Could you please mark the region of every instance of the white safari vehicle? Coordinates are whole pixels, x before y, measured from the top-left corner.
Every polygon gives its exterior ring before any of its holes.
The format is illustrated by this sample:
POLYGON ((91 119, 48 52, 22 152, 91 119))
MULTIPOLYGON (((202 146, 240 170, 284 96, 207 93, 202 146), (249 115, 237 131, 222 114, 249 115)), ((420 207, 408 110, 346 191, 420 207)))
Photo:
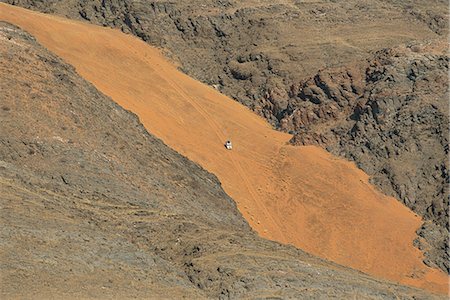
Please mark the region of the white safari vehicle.
POLYGON ((227 140, 229 141, 226 141, 225 145, 226 149, 231 150, 232 150, 232 145, 231 141, 227 140))

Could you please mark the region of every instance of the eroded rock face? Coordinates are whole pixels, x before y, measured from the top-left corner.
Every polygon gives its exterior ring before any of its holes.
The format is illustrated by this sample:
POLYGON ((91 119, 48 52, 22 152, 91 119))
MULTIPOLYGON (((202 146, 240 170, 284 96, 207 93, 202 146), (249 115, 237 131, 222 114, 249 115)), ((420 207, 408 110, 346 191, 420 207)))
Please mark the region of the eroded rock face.
MULTIPOLYGON (((296 133, 316 125, 332 122, 346 117, 357 105, 360 97, 363 95, 365 82, 363 71, 356 67, 344 67, 335 69, 327 69, 319 71, 317 75, 297 84, 293 84, 290 89, 290 98, 288 102, 287 109, 283 117, 280 121, 280 129, 296 133)), ((319 130, 310 135, 296 134, 296 143, 305 144, 315 144, 326 145, 329 138, 322 135, 319 130), (299 141, 303 138, 303 142, 299 141)))

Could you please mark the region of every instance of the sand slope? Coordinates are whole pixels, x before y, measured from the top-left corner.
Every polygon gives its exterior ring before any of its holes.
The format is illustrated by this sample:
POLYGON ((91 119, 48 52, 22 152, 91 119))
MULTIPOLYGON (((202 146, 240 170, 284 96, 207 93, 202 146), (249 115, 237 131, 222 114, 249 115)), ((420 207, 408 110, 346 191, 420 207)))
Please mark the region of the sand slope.
POLYGON ((163 58, 159 51, 132 37, 113 30, 37 13, 18 8, 0 4, 0 19, 16 24, 32 34, 45 46, 74 66, 81 75, 122 106, 136 113, 149 131, 159 137, 168 145, 218 176, 228 194, 238 203, 239 209, 254 229, 266 238, 294 245, 314 254, 377 276, 443 293, 447 290, 447 277, 440 271, 426 267, 421 261, 422 253, 412 246, 416 230, 422 221, 395 199, 382 195, 369 184, 367 175, 350 163, 332 156, 323 150, 315 147, 293 147, 286 144, 290 136, 273 130, 260 118, 241 105, 183 74, 163 58), (234 151, 227 151, 223 146, 225 139, 231 139, 235 146, 234 151))

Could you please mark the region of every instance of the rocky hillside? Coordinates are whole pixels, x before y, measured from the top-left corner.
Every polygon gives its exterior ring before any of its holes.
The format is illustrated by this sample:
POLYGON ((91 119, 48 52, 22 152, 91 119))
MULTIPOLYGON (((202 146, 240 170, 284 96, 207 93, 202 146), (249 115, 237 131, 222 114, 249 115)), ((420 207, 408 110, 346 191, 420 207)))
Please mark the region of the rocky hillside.
POLYGON ((0 22, 0 72, 9 76, 2 76, 0 82, 0 116, 2 123, 0 134, 1 235, 0 258, 2 272, 1 299, 21 297, 58 298, 136 297, 193 298, 280 297, 395 298, 400 297, 430 299, 431 295, 427 295, 420 291, 372 279, 364 274, 317 259, 297 249, 260 239, 249 227, 237 210, 233 201, 224 193, 215 177, 170 149, 147 132, 134 115, 118 106, 77 75, 73 68, 37 44, 34 38, 14 26, 0 22))
POLYGON ((419 238, 417 245, 427 252, 426 264, 437 266, 448 272, 448 215, 446 211, 448 204, 448 167, 445 158, 448 152, 447 115, 448 83, 446 79, 448 67, 447 47, 440 44, 448 32, 448 13, 446 1, 408 1, 388 0, 366 1, 298 1, 278 0, 267 3, 263 1, 218 0, 202 1, 79 1, 6 0, 5 2, 117 28, 136 35, 149 43, 163 47, 184 72, 215 87, 249 107, 280 129, 291 132, 295 135, 292 142, 296 144, 319 144, 334 153, 355 161, 385 193, 393 195, 427 220, 419 233, 428 243, 419 238))
POLYGON ((2 0, 9 3, 117 28, 136 35, 152 44, 163 47, 186 73, 213 86, 251 108, 280 129, 294 133, 293 144, 319 144, 334 153, 355 161, 357 165, 373 177, 373 181, 386 193, 394 196, 427 220, 419 234, 431 244, 425 246, 419 238, 418 245, 427 252, 426 264, 437 266, 449 272, 447 239, 448 235, 448 193, 445 187, 448 182, 446 122, 448 114, 446 103, 448 59, 445 45, 434 47, 428 44, 438 44, 448 33, 448 14, 446 1, 406 1, 388 0, 366 1, 242 1, 215 0, 205 1, 80 1, 2 0))

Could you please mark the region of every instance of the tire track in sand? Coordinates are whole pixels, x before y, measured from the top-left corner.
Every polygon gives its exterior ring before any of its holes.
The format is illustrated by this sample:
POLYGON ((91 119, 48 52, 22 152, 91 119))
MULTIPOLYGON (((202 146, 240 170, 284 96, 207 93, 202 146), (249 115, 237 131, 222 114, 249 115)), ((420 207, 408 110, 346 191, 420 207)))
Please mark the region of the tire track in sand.
MULTIPOLYGON (((227 139, 220 130, 220 126, 209 115, 203 108, 176 83, 168 78, 170 77, 162 67, 159 73, 165 75, 161 77, 181 96, 206 120, 210 127, 218 138, 219 139, 218 143, 223 143, 227 139)), ((272 228, 280 228, 279 224, 275 221, 272 215, 268 210, 266 206, 260 202, 260 198, 256 195, 251 183, 242 168, 241 164, 235 160, 232 154, 227 150, 227 155, 233 164, 239 175, 239 176, 243 181, 245 185, 247 190, 255 203, 257 203, 259 210, 265 211, 266 217, 270 218, 270 222, 273 224, 272 228)), ((284 233, 280 230, 276 230, 278 231, 278 235, 283 237, 283 240, 286 240, 284 233)))

